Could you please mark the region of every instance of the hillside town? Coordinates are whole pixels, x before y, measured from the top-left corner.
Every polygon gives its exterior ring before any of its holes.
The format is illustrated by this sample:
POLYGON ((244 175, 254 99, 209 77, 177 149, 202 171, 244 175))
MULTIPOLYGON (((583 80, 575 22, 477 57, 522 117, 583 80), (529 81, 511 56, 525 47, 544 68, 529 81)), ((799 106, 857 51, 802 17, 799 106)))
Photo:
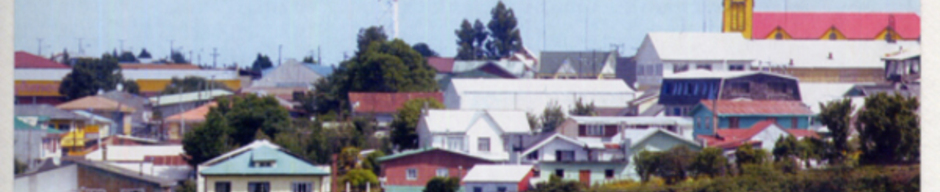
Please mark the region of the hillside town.
POLYGON ((522 43, 511 8, 500 2, 493 7, 489 23, 464 21, 456 30, 458 55, 442 56, 422 44, 386 36, 384 27, 364 26, 358 35, 358 51, 339 64, 325 64, 316 57, 275 59, 260 54, 251 66, 200 64, 178 51, 165 56, 152 55, 145 50, 116 50, 96 56, 64 51, 47 55, 21 50, 15 52, 14 152, 17 164, 14 187, 16 192, 73 191, 323 192, 374 191, 399 192, 430 191, 499 192, 596 191, 917 191, 920 183, 920 15, 909 12, 765 12, 753 10, 755 0, 723 0, 721 32, 648 31, 634 52, 619 50, 547 50, 532 52, 522 43))

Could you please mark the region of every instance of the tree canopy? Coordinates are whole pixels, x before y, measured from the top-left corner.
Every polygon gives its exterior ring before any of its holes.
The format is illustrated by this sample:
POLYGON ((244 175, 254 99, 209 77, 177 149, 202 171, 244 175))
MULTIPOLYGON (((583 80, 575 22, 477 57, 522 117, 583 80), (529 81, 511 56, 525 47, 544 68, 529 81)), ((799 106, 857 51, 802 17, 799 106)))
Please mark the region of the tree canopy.
POLYGON ((437 57, 439 56, 438 53, 431 49, 427 44, 423 43, 417 43, 411 48, 413 49, 419 53, 424 57, 437 57))
POLYGON ((859 113, 858 121, 856 127, 859 133, 861 157, 860 162, 864 164, 882 164, 915 163, 920 162, 920 128, 918 111, 920 104, 916 98, 909 98, 898 94, 890 95, 879 93, 866 98, 863 112, 859 113))
POLYGON ((142 58, 140 59, 147 58, 147 59, 151 58, 151 54, 144 48, 145 49, 142 49, 138 56, 136 57, 138 58, 142 58))
POLYGON ((460 187, 460 179, 455 177, 435 177, 428 181, 425 187, 424 192, 456 192, 460 187))
POLYGON ((844 158, 844 154, 850 152, 847 143, 849 135, 849 127, 851 119, 850 115, 854 107, 849 99, 844 99, 839 101, 831 101, 825 104, 820 103, 820 107, 821 111, 819 117, 820 122, 830 130, 832 141, 832 147, 831 154, 826 155, 832 158, 832 162, 840 165, 844 158))
POLYGON ((417 127, 422 111, 425 106, 430 109, 443 109, 445 106, 436 100, 427 98, 419 98, 407 101, 401 108, 399 108, 395 117, 391 124, 391 141, 396 148, 401 150, 418 148, 418 142, 417 127))
POLYGON ((574 108, 570 110, 570 114, 580 116, 596 116, 595 106, 593 102, 587 104, 583 103, 582 97, 581 99, 580 97, 576 99, 574 108))
POLYGON ((735 155, 735 162, 739 170, 743 165, 750 164, 763 164, 768 156, 766 150, 754 147, 750 144, 745 144, 738 147, 734 153, 735 155))
POLYGON ((260 73, 263 69, 268 69, 274 66, 270 59, 267 55, 263 55, 259 53, 256 58, 256 59, 252 64, 251 70, 260 73))
POLYGON ((487 25, 490 32, 491 40, 487 43, 492 58, 500 58, 507 57, 516 52, 522 49, 522 41, 520 31, 517 27, 517 22, 513 10, 507 7, 500 1, 491 11, 491 19, 487 25))
POLYGON ((76 63, 72 66, 72 71, 64 77, 59 88, 59 93, 65 96, 69 100, 80 98, 85 96, 94 95, 100 90, 105 91, 110 91, 115 89, 116 85, 124 81, 120 66, 119 66, 116 58, 108 54, 104 54, 100 59, 94 58, 85 58, 77 59, 76 63))
POLYGON ((137 58, 135 56, 132 52, 128 51, 123 51, 118 58, 118 61, 121 62, 138 62, 137 58))
POLYGON ((257 136, 262 135, 275 141, 279 132, 288 128, 290 119, 288 111, 279 104, 273 96, 259 97, 252 94, 240 96, 235 96, 231 98, 218 98, 218 107, 212 107, 206 117, 206 121, 184 136, 183 145, 188 155, 192 157, 190 164, 195 165, 223 153, 228 149, 249 144, 254 141, 257 136))
POLYGON ((383 26, 372 26, 364 29, 360 29, 357 40, 357 47, 358 52, 362 52, 368 48, 372 42, 384 42, 388 41, 388 37, 384 31, 383 26))
POLYGON ((565 120, 565 115, 560 106, 555 102, 551 102, 543 111, 541 118, 542 126, 542 130, 541 131, 545 133, 554 132, 557 127, 561 125, 565 120))
POLYGON ((173 51, 171 54, 171 62, 179 64, 190 63, 190 61, 181 53, 177 51, 173 51))
POLYGON ((691 166, 694 173, 698 176, 708 176, 713 178, 724 174, 728 165, 728 160, 723 154, 723 150, 719 148, 707 147, 700 152, 694 158, 691 166))

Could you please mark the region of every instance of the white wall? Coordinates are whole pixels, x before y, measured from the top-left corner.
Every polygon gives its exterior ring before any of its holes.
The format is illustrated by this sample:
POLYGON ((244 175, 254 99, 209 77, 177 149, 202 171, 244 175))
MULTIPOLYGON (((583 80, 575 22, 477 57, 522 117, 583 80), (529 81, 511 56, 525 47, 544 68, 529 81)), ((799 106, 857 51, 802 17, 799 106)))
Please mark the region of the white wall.
POLYGON ((583 146, 576 145, 566 141, 554 140, 549 143, 538 149, 539 157, 539 161, 552 162, 556 162, 556 150, 571 150, 575 152, 575 161, 587 161, 587 151, 584 150, 583 146))
POLYGON ((473 192, 475 187, 481 187, 483 192, 496 192, 498 187, 503 186, 501 187, 505 187, 507 192, 517 192, 518 190, 518 183, 508 183, 486 182, 466 182, 463 191, 468 192, 473 192))
POLYGON ((785 137, 790 134, 772 124, 771 126, 760 132, 751 139, 757 141, 762 141, 762 148, 768 152, 772 152, 772 151, 777 140, 783 137, 785 137))
POLYGON ((635 98, 634 94, 596 93, 530 93, 466 93, 458 99, 452 99, 453 95, 445 95, 445 101, 449 102, 448 109, 476 109, 499 110, 522 110, 535 115, 540 115, 550 102, 556 102, 566 114, 569 109, 574 107, 576 99, 581 98, 583 103, 593 103, 598 107, 628 107, 627 103, 635 98))
POLYGON ((329 180, 323 176, 210 176, 206 178, 205 191, 214 191, 215 183, 219 181, 231 182, 231 192, 248 192, 248 182, 252 182, 265 181, 270 183, 271 192, 291 192, 291 186, 293 182, 312 182, 313 184, 314 192, 324 192, 329 191, 329 180))
POLYGON ((73 164, 67 166, 39 173, 32 175, 15 178, 14 183, 14 192, 60 192, 77 191, 78 179, 77 165, 73 164))
POLYGON ((497 124, 488 117, 483 116, 472 124, 466 133, 468 141, 468 145, 469 153, 472 154, 486 156, 508 156, 508 153, 504 149, 504 142, 502 138, 497 124), (488 137, 490 141, 490 151, 486 152, 480 151, 478 146, 480 138, 483 138, 488 137))

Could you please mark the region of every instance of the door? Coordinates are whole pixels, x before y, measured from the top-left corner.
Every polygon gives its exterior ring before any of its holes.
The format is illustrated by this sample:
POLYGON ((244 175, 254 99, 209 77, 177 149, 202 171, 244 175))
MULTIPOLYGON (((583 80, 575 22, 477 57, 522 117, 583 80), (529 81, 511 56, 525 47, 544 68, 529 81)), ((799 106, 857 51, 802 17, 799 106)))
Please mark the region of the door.
POLYGON ((580 170, 579 175, 579 181, 586 186, 590 186, 591 183, 590 178, 591 171, 589 170, 580 170))

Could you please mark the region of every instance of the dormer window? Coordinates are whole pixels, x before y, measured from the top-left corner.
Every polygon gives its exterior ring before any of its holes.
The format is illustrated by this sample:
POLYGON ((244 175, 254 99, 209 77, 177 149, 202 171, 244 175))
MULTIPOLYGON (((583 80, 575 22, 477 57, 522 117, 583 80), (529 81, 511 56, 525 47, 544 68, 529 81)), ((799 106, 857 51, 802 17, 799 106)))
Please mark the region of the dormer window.
POLYGON ((252 163, 252 167, 269 168, 274 166, 275 165, 275 161, 253 161, 252 163))

